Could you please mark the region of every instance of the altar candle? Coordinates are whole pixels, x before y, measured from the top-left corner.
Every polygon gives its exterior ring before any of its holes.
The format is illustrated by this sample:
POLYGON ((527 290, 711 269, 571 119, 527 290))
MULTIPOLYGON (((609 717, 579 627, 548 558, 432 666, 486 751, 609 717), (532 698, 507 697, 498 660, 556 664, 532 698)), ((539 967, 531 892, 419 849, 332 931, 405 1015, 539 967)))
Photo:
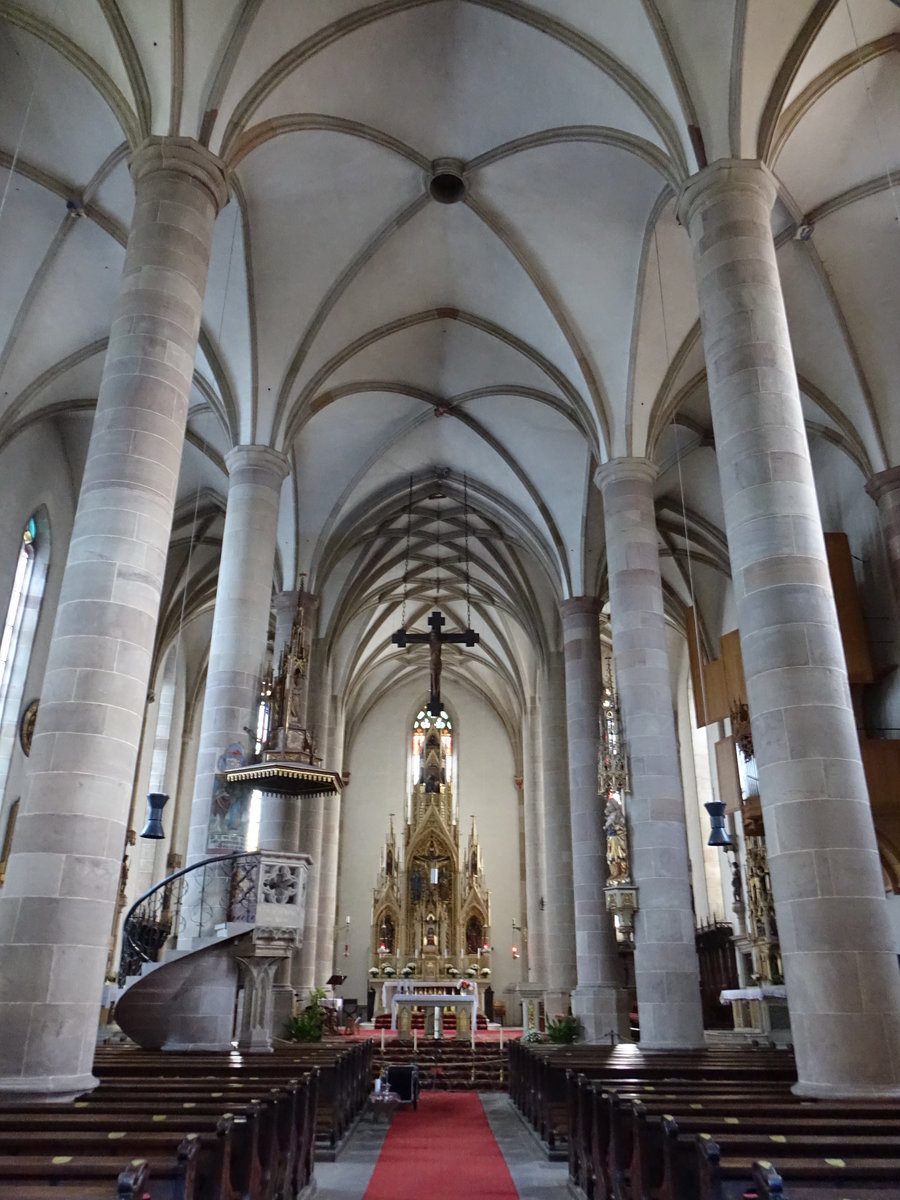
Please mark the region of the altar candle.
POLYGON ((500 1037, 499 1042, 500 1050, 503 1050, 504 1041, 503 1032, 503 1028, 501 1024, 500 1031, 500 1037))
POLYGON ((417 1029, 413 1029, 414 1039, 414 1053, 418 1052, 417 1051, 417 1029))
POLYGON ((475 1026, 473 1020, 473 1024, 471 1030, 471 1045, 473 1052, 475 1048, 475 1026))
POLYGON ((385 1031, 382 1026, 381 1033, 381 1051, 383 1054, 385 1047, 385 1031))

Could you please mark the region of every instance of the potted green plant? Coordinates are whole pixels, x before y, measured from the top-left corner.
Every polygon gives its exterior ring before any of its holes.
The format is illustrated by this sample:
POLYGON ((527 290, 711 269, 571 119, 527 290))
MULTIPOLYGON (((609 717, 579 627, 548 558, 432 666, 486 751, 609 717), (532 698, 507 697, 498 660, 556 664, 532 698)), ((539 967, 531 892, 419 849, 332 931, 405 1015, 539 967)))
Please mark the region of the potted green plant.
POLYGON ((579 1019, 571 1014, 557 1014, 554 1019, 548 1019, 546 1023, 547 1035, 551 1043, 562 1044, 570 1044, 576 1041, 582 1034, 582 1028, 579 1019))
POLYGON ((289 1019, 286 1026, 285 1036, 286 1040, 296 1042, 318 1042, 322 1040, 326 1014, 320 1002, 326 996, 325 988, 315 988, 310 990, 310 1001, 300 1012, 289 1019))

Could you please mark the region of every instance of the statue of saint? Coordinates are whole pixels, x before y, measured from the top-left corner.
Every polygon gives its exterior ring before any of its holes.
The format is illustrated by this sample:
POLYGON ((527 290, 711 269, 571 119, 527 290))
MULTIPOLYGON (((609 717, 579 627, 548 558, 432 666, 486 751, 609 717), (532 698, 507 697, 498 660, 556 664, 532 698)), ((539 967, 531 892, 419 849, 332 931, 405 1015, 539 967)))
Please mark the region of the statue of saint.
POLYGON ((607 803, 604 815, 604 827, 606 832, 607 844, 608 884, 614 884, 624 882, 630 878, 630 870, 628 858, 628 837, 624 811, 620 802, 610 797, 607 803))

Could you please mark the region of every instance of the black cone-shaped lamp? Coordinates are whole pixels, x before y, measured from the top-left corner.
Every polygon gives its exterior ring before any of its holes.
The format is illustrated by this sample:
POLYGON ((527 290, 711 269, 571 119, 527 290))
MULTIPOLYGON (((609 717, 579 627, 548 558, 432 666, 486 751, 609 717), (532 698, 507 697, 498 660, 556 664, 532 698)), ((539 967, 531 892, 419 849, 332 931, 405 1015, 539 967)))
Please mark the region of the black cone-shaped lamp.
POLYGON ((148 803, 148 812, 145 826, 139 836, 142 838, 159 840, 164 839, 165 835, 162 823, 162 811, 169 798, 168 794, 158 793, 149 793, 147 797, 148 803))
POLYGON ((728 847, 732 845, 731 840, 725 825, 725 804, 721 801, 711 801, 704 804, 710 818, 710 834, 707 844, 711 846, 728 847))

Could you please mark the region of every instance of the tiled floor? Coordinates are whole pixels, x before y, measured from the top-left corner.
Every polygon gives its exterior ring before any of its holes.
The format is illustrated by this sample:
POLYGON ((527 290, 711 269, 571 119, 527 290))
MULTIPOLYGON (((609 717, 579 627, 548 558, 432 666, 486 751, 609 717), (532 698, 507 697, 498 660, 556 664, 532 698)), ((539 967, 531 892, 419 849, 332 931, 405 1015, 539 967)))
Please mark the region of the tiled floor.
MULTIPOLYGON (((481 1097, 492 1131, 504 1157, 521 1200, 561 1200, 568 1195, 566 1186, 567 1172, 566 1163, 548 1163, 531 1134, 518 1115, 508 1096, 502 1093, 484 1093, 481 1097)), ((357 1125, 338 1162, 317 1164, 315 1173, 318 1185, 316 1200, 362 1200, 388 1128, 387 1124, 364 1117, 357 1125)))

